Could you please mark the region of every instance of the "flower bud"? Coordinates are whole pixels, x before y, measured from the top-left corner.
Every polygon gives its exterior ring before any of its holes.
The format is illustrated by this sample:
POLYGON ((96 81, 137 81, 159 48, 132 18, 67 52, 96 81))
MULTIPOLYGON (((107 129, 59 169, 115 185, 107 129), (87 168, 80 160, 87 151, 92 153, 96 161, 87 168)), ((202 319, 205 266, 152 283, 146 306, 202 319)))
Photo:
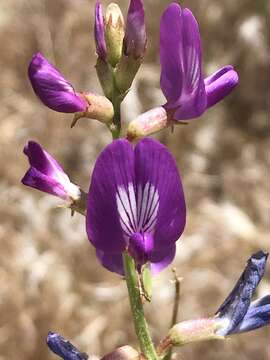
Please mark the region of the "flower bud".
POLYGON ((118 5, 114 3, 110 3, 106 10, 105 21, 105 36, 107 48, 107 54, 109 62, 114 68, 119 61, 122 55, 123 41, 125 33, 124 24, 124 19, 121 11, 118 5))
POLYGON ((80 118, 85 117, 98 120, 99 121, 104 123, 109 124, 112 122, 114 115, 114 111, 113 106, 109 99, 101 95, 89 92, 90 93, 84 93, 83 96, 86 101, 88 104, 87 110, 83 112, 79 112, 75 113, 72 123, 71 127, 73 127, 80 118))
POLYGON ((214 318, 204 318, 200 319, 192 320, 182 322, 177 324, 173 326, 169 333, 168 338, 170 339, 170 343, 174 346, 182 346, 189 343, 194 342, 210 340, 217 339, 224 339, 224 337, 216 334, 216 331, 220 328, 221 324, 214 318))
POLYGON ((130 346, 126 345, 118 348, 110 353, 102 357, 101 360, 138 360, 140 359, 140 355, 135 349, 130 346))
POLYGON ((106 61, 107 52, 105 38, 105 31, 103 14, 102 9, 102 5, 98 2, 96 3, 95 12, 95 24, 94 29, 96 46, 96 50, 98 57, 102 59, 104 61, 106 61))
POLYGON ((131 0, 130 5, 128 11, 127 19, 126 30, 124 41, 124 54, 127 56, 132 56, 136 59, 143 58, 145 52, 147 39, 146 37, 145 20, 144 10, 142 0, 131 0))
POLYGON ((166 111, 163 107, 158 107, 150 110, 140 115, 134 120, 129 123, 127 131, 127 139, 131 141, 140 138, 145 137, 161 130, 171 125, 172 121, 170 120, 166 111))

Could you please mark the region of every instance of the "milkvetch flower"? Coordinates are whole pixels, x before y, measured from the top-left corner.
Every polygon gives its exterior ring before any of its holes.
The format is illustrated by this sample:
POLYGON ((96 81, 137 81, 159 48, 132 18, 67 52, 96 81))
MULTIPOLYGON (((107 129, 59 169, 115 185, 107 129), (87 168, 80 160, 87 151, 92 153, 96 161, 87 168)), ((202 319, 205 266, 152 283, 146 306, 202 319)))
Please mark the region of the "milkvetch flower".
POLYGON ((63 338, 60 334, 51 332, 49 332, 47 338, 47 344, 51 351, 55 353, 57 355, 65 360, 86 360, 89 358, 87 354, 83 352, 81 352, 72 344, 67 340, 63 338))
POLYGON ((238 84, 238 75, 231 65, 226 66, 204 80, 202 69, 202 55, 200 34, 198 24, 190 9, 181 9, 180 5, 173 3, 165 10, 162 16, 160 26, 160 36, 161 88, 167 100, 165 107, 171 114, 174 120, 188 120, 200 116, 205 110, 224 98, 238 84))
POLYGON ((85 93, 81 92, 76 92, 72 86, 54 66, 40 53, 36 53, 33 57, 29 65, 28 72, 29 78, 34 91, 41 101, 48 107, 56 111, 66 113, 75 113, 75 119, 76 121, 81 117, 93 118, 105 123, 109 123, 112 121, 114 113, 113 106, 109 100, 103 96, 89 92, 85 93))
POLYGON ((159 355, 164 356, 172 346, 181 346, 193 342, 213 340, 217 339, 224 340, 228 335, 247 332, 270 324, 270 295, 267 295, 254 301, 251 301, 253 295, 265 272, 266 262, 269 254, 263 251, 259 251, 250 257, 242 274, 231 292, 217 311, 215 317, 194 319, 181 322, 175 325, 171 328, 167 337, 162 340, 158 347, 159 355))
POLYGON ((140 141, 135 148, 126 140, 116 140, 102 151, 97 160, 93 171, 89 193, 87 211, 87 231, 89 239, 96 249, 97 255, 103 266, 111 271, 123 274, 122 252, 127 251, 134 259, 139 272, 145 263, 150 263, 152 274, 160 271, 171 263, 175 254, 175 243, 183 232, 186 219, 186 212, 184 196, 181 181, 175 161, 164 145, 154 140, 146 138, 140 141))
POLYGON ((265 296, 257 300, 251 302, 252 297, 259 283, 264 275, 268 254, 262 251, 259 251, 251 256, 247 263, 246 267, 240 278, 231 292, 217 311, 217 321, 221 326, 217 333, 219 335, 223 336, 250 331, 270 324, 270 295, 265 296))
POLYGON ((133 139, 133 138, 146 136, 178 122, 185 121, 201 116, 208 108, 214 105, 228 95, 238 83, 238 75, 231 65, 227 65, 208 77, 204 78, 202 70, 202 54, 200 34, 198 24, 195 18, 190 10, 186 8, 182 9, 178 3, 171 3, 164 12, 161 18, 160 27, 160 54, 161 72, 160 85, 163 93, 167 100, 166 104, 151 110, 141 115, 130 123, 128 130, 128 138, 133 139))
POLYGON ((25 185, 56 196, 66 201, 74 202, 80 200, 81 192, 78 186, 72 183, 67 175, 55 159, 37 143, 30 140, 24 148, 24 153, 28 158, 30 167, 22 179, 22 183, 25 185))

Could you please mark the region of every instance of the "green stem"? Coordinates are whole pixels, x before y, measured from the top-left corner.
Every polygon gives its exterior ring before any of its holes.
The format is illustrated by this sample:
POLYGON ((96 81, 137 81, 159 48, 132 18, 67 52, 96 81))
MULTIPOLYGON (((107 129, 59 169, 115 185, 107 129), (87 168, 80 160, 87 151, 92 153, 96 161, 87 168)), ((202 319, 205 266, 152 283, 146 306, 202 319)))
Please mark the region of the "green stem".
POLYGON ((121 127, 121 97, 118 95, 116 95, 113 99, 112 101, 114 109, 114 121, 111 130, 113 138, 113 139, 117 139, 120 137, 121 127))
POLYGON ((141 351, 148 360, 157 360, 158 358, 151 338, 146 320, 144 314, 142 300, 141 302, 140 290, 138 284, 138 279, 134 261, 125 251, 123 254, 123 258, 125 273, 125 277, 127 285, 129 296, 131 308, 135 329, 139 342, 141 351))

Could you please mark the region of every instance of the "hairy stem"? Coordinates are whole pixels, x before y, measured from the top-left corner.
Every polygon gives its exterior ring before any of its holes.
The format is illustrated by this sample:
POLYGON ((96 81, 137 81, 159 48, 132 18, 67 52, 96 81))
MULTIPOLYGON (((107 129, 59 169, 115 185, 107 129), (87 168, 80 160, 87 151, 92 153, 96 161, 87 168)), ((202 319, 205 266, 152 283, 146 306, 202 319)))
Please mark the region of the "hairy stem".
POLYGON ((123 254, 123 260, 125 272, 125 277, 127 285, 129 296, 132 314, 136 333, 138 338, 141 351, 145 357, 149 360, 157 360, 158 358, 151 338, 146 320, 144 315, 143 306, 139 290, 137 273, 136 272, 134 260, 125 252, 123 254))

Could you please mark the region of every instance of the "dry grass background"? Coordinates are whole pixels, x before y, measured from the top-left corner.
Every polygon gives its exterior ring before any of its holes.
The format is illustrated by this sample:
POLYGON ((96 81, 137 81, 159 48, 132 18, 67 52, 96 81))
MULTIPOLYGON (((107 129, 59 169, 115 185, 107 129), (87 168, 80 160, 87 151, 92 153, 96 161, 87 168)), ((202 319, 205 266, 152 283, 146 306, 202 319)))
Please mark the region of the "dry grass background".
MULTIPOLYGON (((58 66, 77 89, 100 91, 94 69, 95 57, 92 33, 94 2, 89 0, 0 0, 0 36, 1 50, 0 99, 1 103, 0 144, 0 360, 53 359, 45 344, 46 333, 51 330, 60 332, 89 354, 101 355, 123 344, 136 344, 129 310, 125 284, 119 277, 104 270, 96 261, 93 249, 89 244, 85 232, 84 219, 79 214, 72 219, 68 211, 55 208, 58 200, 22 186, 20 180, 28 165, 22 153, 23 146, 28 139, 35 139, 58 159, 73 180, 87 190, 90 175, 97 153, 111 140, 108 131, 95 121, 83 120, 71 131, 69 127, 71 116, 53 112, 41 105, 32 92, 26 74, 27 65, 33 53, 39 50, 58 66)), ((269 50, 270 30, 270 0, 200 0, 190 0, 183 3, 193 10, 200 23, 204 47, 205 72, 209 73, 218 67, 228 63, 234 64, 239 72, 241 83, 232 95, 198 120, 159 135, 159 139, 168 145, 179 163, 187 196, 188 218, 186 230, 180 242, 174 264, 182 277, 181 319, 213 314, 236 280, 250 254, 261 248, 270 251, 270 159, 269 155, 270 135, 270 54, 269 50)), ((169 2, 164 0, 145 0, 146 14, 149 41, 146 59, 132 90, 123 106, 123 117, 127 120, 163 101, 159 88, 158 41, 158 29, 161 12, 169 2)), ((178 359, 261 360, 270 358, 270 327, 252 333, 233 337, 227 342, 214 342, 187 346, 178 353, 178 359)), ((155 280, 154 301, 145 307, 156 342, 166 334, 173 298, 173 286, 169 281, 171 274, 169 269, 155 280)), ((270 265, 258 292, 258 297, 270 291, 270 265)), ((128 0, 120 2, 125 10, 128 4, 128 0)))

